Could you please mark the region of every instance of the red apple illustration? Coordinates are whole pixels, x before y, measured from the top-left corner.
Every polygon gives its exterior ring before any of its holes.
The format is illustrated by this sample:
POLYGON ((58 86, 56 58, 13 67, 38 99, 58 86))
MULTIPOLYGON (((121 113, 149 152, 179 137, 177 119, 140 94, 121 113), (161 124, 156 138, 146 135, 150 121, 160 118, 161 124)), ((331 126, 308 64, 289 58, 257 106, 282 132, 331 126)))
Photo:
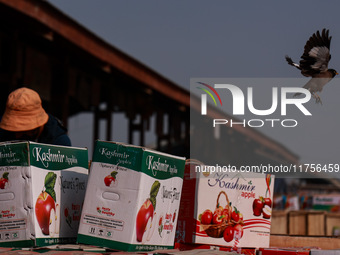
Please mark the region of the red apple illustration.
POLYGON ((49 235, 50 234, 50 230, 51 218, 53 221, 53 216, 55 219, 55 213, 56 209, 54 200, 53 199, 48 193, 44 191, 38 197, 35 206, 35 211, 36 217, 43 234, 45 235, 49 235), (51 216, 51 211, 53 212, 51 216))
POLYGON ((270 219, 272 212, 272 210, 270 206, 266 205, 263 207, 262 213, 263 211, 263 218, 268 219, 270 219))
POLYGON ((234 227, 234 235, 236 240, 240 240, 243 236, 243 228, 241 224, 236 224, 234 227))
POLYGON ((143 204, 138 212, 136 220, 136 230, 137 240, 138 242, 142 242, 143 236, 146 230, 147 222, 148 224, 149 219, 152 220, 154 213, 154 208, 149 198, 143 204))
POLYGON ((234 205, 234 210, 231 214, 231 218, 234 223, 241 223, 239 222, 243 220, 243 215, 234 205))
POLYGON ((6 188, 8 183, 8 179, 2 178, 0 178, 0 189, 5 189, 6 188))
POLYGON ((223 234, 224 240, 227 242, 231 242, 234 238, 234 227, 230 226, 229 226, 224 230, 223 234))
POLYGON ((264 198, 264 205, 266 205, 270 207, 272 207, 272 202, 271 198, 264 198))
POLYGON ((231 215, 231 219, 236 222, 239 222, 240 218, 239 213, 235 211, 233 211, 231 215))
POLYGON ((213 215, 212 222, 213 220, 213 224, 221 224, 223 220, 224 217, 223 217, 221 213, 214 213, 213 215))
POLYGON ((110 186, 112 182, 115 182, 115 178, 113 178, 113 177, 109 175, 104 178, 104 182, 106 186, 110 186))
POLYGON ((110 187, 112 185, 116 182, 116 177, 118 172, 114 171, 109 175, 108 175, 104 178, 104 182, 106 186, 110 187))
POLYGON ((201 223, 204 224, 211 224, 213 216, 212 211, 208 209, 204 211, 201 217, 201 223))
MULTIPOLYGON (((156 198, 161 185, 159 181, 155 181, 151 187, 150 191, 150 195, 148 199, 143 203, 137 214, 136 221, 136 238, 138 242, 142 242, 143 243, 150 240, 154 231, 155 225, 157 224, 156 219, 156 211, 155 213, 157 199, 156 198), (146 232, 145 238, 143 238, 143 236, 146 232)), ((159 217, 163 218, 162 216, 159 217)))
POLYGON ((2 176, 2 178, 0 178, 0 189, 6 189, 8 187, 9 183, 9 181, 8 177, 9 173, 8 172, 4 172, 2 176))
POLYGON ((263 197, 261 197, 259 198, 254 200, 253 203, 253 210, 254 216, 260 216, 262 214, 262 210, 264 206, 264 202, 263 197))

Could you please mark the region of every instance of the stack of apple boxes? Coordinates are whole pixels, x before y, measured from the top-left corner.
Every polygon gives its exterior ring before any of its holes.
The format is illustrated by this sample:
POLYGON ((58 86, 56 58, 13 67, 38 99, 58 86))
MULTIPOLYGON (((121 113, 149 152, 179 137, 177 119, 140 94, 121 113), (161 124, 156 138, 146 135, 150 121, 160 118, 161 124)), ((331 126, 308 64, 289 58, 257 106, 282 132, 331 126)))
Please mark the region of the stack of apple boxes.
POLYGON ((269 247, 272 202, 274 183, 274 176, 258 174, 203 172, 196 171, 196 164, 185 164, 184 158, 174 156, 149 150, 141 147, 98 141, 96 145, 92 163, 87 191, 79 229, 78 242, 82 243, 102 246, 125 251, 145 251, 159 249, 170 249, 174 247, 174 241, 179 249, 194 249, 199 247, 203 244, 216 247, 229 247, 228 250, 250 248, 252 255, 258 247, 269 247))
POLYGON ((158 249, 170 249, 174 247, 174 242, 178 243, 177 248, 190 247, 195 249, 195 244, 202 244, 235 248, 246 247, 268 247, 271 221, 271 201, 273 193, 274 177, 269 175, 254 175, 235 173, 220 173, 198 172, 193 169, 194 165, 185 165, 185 159, 180 157, 158 152, 141 147, 111 142, 97 141, 93 155, 90 174, 87 179, 88 161, 87 149, 55 146, 24 142, 0 144, 0 238, 1 246, 31 247, 75 242, 93 245, 126 251, 146 251, 158 249))

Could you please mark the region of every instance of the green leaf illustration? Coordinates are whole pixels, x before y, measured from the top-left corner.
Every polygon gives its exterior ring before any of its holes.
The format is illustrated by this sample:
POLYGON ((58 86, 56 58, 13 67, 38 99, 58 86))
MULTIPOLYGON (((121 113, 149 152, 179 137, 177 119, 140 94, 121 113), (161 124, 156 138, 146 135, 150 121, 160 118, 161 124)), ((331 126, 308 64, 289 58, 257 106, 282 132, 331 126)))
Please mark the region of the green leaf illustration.
POLYGON ((45 184, 44 182, 45 187, 45 191, 52 197, 55 202, 57 202, 56 199, 56 194, 54 189, 57 176, 55 173, 51 172, 50 172, 46 175, 45 180, 45 184))
POLYGON ((57 176, 55 173, 51 172, 50 172, 46 175, 45 180, 45 187, 46 191, 48 189, 54 189, 55 184, 57 176))
POLYGON ((2 176, 3 178, 8 180, 8 178, 9 172, 4 172, 2 176))
POLYGON ((152 186, 150 192, 150 198, 152 198, 156 199, 158 193, 160 188, 160 183, 159 181, 155 181, 152 186))
POLYGON ((114 178, 116 179, 116 175, 119 173, 117 171, 113 171, 113 173, 112 171, 110 175, 114 178))

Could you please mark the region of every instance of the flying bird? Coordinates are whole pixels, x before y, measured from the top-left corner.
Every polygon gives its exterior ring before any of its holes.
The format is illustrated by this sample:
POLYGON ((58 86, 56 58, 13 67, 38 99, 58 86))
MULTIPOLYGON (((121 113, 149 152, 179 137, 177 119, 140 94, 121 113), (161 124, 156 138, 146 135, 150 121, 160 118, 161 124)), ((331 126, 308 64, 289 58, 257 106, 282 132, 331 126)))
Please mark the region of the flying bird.
MULTIPOLYGON (((285 57, 289 65, 291 65, 301 70, 301 74, 307 77, 312 77, 304 86, 304 88, 309 90, 316 101, 316 103, 322 103, 321 99, 317 92, 321 92, 324 86, 330 81, 338 74, 336 70, 332 69, 328 69, 328 64, 331 58, 330 49, 331 36, 329 36, 329 30, 324 28, 321 33, 318 31, 312 35, 306 43, 304 47, 304 52, 298 65, 290 57, 286 55, 285 57)), ((293 96, 297 96, 301 93, 297 93, 293 96)))

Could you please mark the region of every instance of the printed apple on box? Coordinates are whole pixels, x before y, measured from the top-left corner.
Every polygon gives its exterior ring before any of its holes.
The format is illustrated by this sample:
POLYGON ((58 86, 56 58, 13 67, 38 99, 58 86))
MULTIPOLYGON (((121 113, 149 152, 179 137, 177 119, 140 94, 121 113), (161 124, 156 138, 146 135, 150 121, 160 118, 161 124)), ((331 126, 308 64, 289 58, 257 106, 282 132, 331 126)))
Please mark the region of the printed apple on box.
POLYGON ((112 142, 97 141, 95 146, 83 210, 79 229, 78 242, 88 244, 107 247, 118 250, 129 251, 144 251, 160 249, 169 249, 173 248, 180 201, 182 189, 185 159, 180 157, 158 152, 141 147, 112 142))
POLYGON ((0 144, 0 246, 22 247, 43 246, 64 243, 71 243, 76 241, 78 229, 88 176, 88 154, 87 149, 70 147, 49 145, 30 142, 9 142, 0 144))
POLYGON ((176 242, 183 243, 190 243, 205 244, 235 247, 233 248, 265 247, 269 246, 272 205, 274 182, 274 176, 256 173, 228 172, 218 172, 200 171, 200 169, 210 169, 206 166, 195 163, 186 163, 183 187, 183 195, 181 201, 176 237, 176 242))

